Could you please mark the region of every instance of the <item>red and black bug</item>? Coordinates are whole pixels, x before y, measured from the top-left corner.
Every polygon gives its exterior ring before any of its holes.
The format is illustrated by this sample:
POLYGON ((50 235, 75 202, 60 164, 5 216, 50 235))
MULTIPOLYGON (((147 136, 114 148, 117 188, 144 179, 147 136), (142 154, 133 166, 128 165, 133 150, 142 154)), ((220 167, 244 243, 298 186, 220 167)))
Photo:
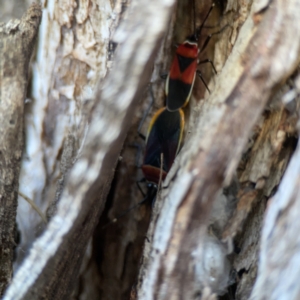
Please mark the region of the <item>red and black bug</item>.
POLYGON ((183 136, 184 124, 184 114, 182 109, 172 112, 168 111, 166 107, 164 107, 157 111, 151 120, 148 129, 146 138, 144 137, 146 141, 146 147, 143 162, 141 168, 144 175, 143 181, 147 181, 147 193, 145 194, 137 181, 138 188, 144 196, 143 200, 142 200, 122 213, 111 222, 110 222, 103 227, 105 227, 115 222, 120 218, 124 216, 137 207, 146 202, 153 203, 156 195, 158 186, 160 179, 164 180, 171 167, 180 148, 183 136))
POLYGON ((183 134, 184 124, 184 112, 180 109, 174 112, 168 111, 166 107, 164 107, 157 111, 155 115, 153 116, 148 129, 146 140, 146 147, 142 169, 145 179, 150 183, 157 185, 159 182, 161 172, 164 180, 169 171, 180 148, 183 134), (161 161, 161 153, 163 157, 163 161, 161 161))
MULTIPOLYGON (((208 91, 210 91, 201 74, 197 69, 197 65, 210 62, 215 72, 216 71, 211 61, 208 59, 198 62, 198 54, 205 49, 212 35, 208 35, 203 45, 199 50, 198 43, 198 39, 201 34, 202 29, 214 6, 214 4, 212 4, 204 20, 199 28, 197 30, 195 24, 195 33, 186 39, 183 43, 178 45, 166 82, 165 88, 167 109, 170 111, 175 111, 187 105, 191 96, 196 74, 199 76, 208 91)), ((194 23, 195 21, 195 6, 194 8, 194 23)))

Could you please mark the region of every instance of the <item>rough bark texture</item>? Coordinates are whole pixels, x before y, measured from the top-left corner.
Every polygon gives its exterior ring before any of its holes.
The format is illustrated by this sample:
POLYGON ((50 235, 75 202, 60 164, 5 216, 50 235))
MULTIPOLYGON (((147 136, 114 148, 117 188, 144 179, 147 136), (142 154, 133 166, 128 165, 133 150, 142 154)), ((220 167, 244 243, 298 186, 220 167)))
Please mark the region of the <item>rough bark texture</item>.
POLYGON ((0 4, 0 22, 7 22, 11 20, 16 18, 20 19, 24 13, 33 2, 35 1, 31 0, 17 0, 13 1, 1 1, 0 4))
POLYGON ((29 63, 37 35, 41 17, 41 9, 39 5, 32 5, 20 20, 12 20, 7 23, 0 24, 0 133, 0 217, 0 296, 2 296, 5 288, 11 280, 12 274, 13 254, 17 239, 16 222, 16 218, 20 167, 24 143, 24 106, 26 95, 28 81, 29 63))
MULTIPOLYGON (((156 58, 150 85, 145 94, 143 103, 138 107, 137 118, 133 120, 132 128, 126 139, 122 153, 122 159, 118 165, 111 194, 108 199, 106 210, 101 219, 94 238, 94 256, 99 272, 98 282, 102 299, 127 299, 131 288, 136 283, 143 242, 146 247, 150 245, 147 239, 145 239, 152 209, 152 204, 148 203, 130 212, 115 223, 103 228, 108 223, 130 207, 141 201, 143 196, 137 187, 136 182, 144 177, 139 167, 142 162, 144 143, 137 133, 142 117, 147 117, 141 128, 141 133, 146 134, 148 125, 152 116, 159 108, 164 106, 164 89, 165 81, 160 77, 169 69, 172 58, 176 49, 175 44, 183 41, 194 30, 191 21, 193 5, 191 1, 179 1, 168 26, 167 31, 156 58), (155 96, 152 104, 149 89, 152 89, 155 96)), ((221 8, 219 4, 214 9, 209 19, 208 25, 216 28, 205 29, 199 43, 203 43, 208 32, 214 32, 220 30, 219 18, 221 8)), ((208 2, 197 2, 197 26, 199 26, 210 7, 212 3, 208 2)), ((201 80, 197 79, 195 85, 195 94, 204 96, 205 88, 201 80)), ((213 39, 204 53, 201 54, 202 59, 213 58, 213 39)), ((211 73, 211 66, 201 69, 207 84, 211 73)), ((142 184, 143 190, 147 191, 147 184, 142 184)))
POLYGON ((283 178, 278 191, 271 201, 267 210, 262 233, 261 250, 259 257, 258 277, 251 295, 251 299, 298 299, 300 295, 299 285, 297 283, 299 279, 299 269, 300 265, 299 254, 299 214, 298 216, 300 202, 299 199, 299 165, 300 161, 299 154, 299 144, 283 178))
MULTIPOLYGON (((293 73, 299 62, 299 40, 290 37, 297 35, 297 28, 291 25, 298 18, 294 12, 299 11, 299 1, 284 2, 280 1, 272 1, 272 5, 265 6, 257 2, 241 30, 237 41, 218 79, 218 83, 213 93, 201 107, 201 118, 194 124, 192 137, 182 150, 179 160, 179 171, 174 182, 167 191, 162 193, 166 198, 159 210, 159 216, 153 218, 153 231, 148 234, 150 249, 145 249, 138 290, 138 299, 191 299, 200 293, 206 285, 214 292, 219 293, 218 287, 205 280, 205 276, 198 277, 197 268, 205 254, 205 234, 213 202, 223 185, 229 183, 238 165, 242 153, 245 148, 252 129, 258 120, 265 106, 280 83, 293 73)), ((241 251, 232 263, 238 271, 249 272, 249 276, 245 275, 237 284, 237 299, 247 299, 255 276, 256 253, 262 216, 265 206, 264 197, 270 195, 278 183, 294 147, 293 143, 282 151, 287 134, 286 111, 273 112, 264 122, 255 145, 262 148, 252 148, 244 173, 238 174, 241 188, 238 198, 238 209, 236 219, 251 219, 238 241, 241 251), (255 216, 251 218, 251 209, 255 209, 255 216), (270 126, 275 129, 273 133, 267 130, 270 126), (251 234, 252 241, 247 238, 247 233, 251 234), (281 150, 285 159, 280 158, 281 150), (247 182, 252 184, 247 189, 247 182), (242 217, 243 209, 247 212, 242 217), (261 206, 253 206, 258 202, 261 206), (264 139, 268 142, 263 144, 264 139)), ((224 240, 231 249, 232 239, 224 235, 224 240)), ((205 275, 215 277, 216 270, 207 270, 215 273, 205 275)))
MULTIPOLYGON (((161 39, 170 15, 173 1, 153 1, 150 6, 141 2, 137 3, 130 8, 129 16, 133 16, 119 30, 115 39, 119 44, 115 59, 116 69, 107 76, 103 86, 98 88, 92 108, 92 112, 82 150, 76 153, 76 161, 70 173, 55 214, 51 219, 46 230, 33 245, 28 256, 16 273, 10 286, 5 295, 4 299, 62 299, 70 295, 74 288, 85 249, 96 225, 109 189, 115 166, 127 131, 130 125, 134 107, 149 80, 151 70, 151 66, 158 43, 161 39), (148 37, 147 43, 142 43, 144 36, 148 37), (137 24, 142 24, 138 31, 137 24), (158 7, 160 13, 155 12, 158 7)), ((48 55, 49 64, 41 65, 35 76, 40 75, 33 80, 33 95, 41 95, 38 107, 49 109, 49 121, 43 114, 43 109, 36 111, 35 120, 42 122, 35 123, 34 130, 45 135, 50 134, 49 143, 63 138, 59 134, 62 129, 59 125, 61 120, 53 102, 59 99, 59 105, 65 99, 61 94, 67 93, 71 97, 76 86, 55 91, 55 84, 61 85, 63 79, 67 80, 67 73, 59 80, 53 70, 59 70, 63 62, 59 60, 69 55, 79 58, 79 54, 84 55, 85 51, 66 51, 63 43, 62 48, 52 45, 56 41, 61 42, 60 28, 55 27, 56 21, 48 28, 48 21, 61 16, 60 20, 64 33, 70 25, 73 18, 72 11, 61 10, 59 4, 53 8, 48 1, 50 11, 44 11, 44 17, 46 24, 41 24, 54 35, 58 35, 56 40, 49 34, 49 43, 58 51, 56 56, 50 50, 43 47, 38 56, 38 61, 43 58, 43 54, 48 55), (45 107, 44 96, 50 97, 51 101, 45 107), (46 79, 45 84, 38 85, 43 75, 46 79)), ((66 141, 66 145, 74 145, 72 141, 66 141)), ((36 182, 45 177, 35 177, 36 182)), ((53 146, 47 153, 51 156, 53 146)), ((68 37, 72 38, 72 31, 68 37)), ((41 142, 40 138, 35 146, 41 142)), ((66 157, 70 156, 66 150, 66 157)), ((34 157, 29 163, 33 163, 34 157)), ((74 44, 79 47, 78 43, 74 44)))
MULTIPOLYGON (((300 0, 215 1, 215 6, 206 23, 199 42, 200 47, 208 34, 216 32, 204 52, 200 53, 199 60, 212 59, 219 74, 212 77, 211 66, 200 65, 200 69, 212 93, 208 93, 200 79, 196 79, 192 98, 185 110, 186 123, 184 145, 157 197, 154 207, 143 205, 114 223, 107 224, 143 197, 135 185, 142 176, 140 166, 144 144, 137 133, 141 117, 147 117, 140 131, 145 134, 151 117, 164 103, 164 80, 159 76, 168 70, 175 51, 174 44, 183 42, 194 30, 192 0, 179 0, 173 11, 173 0, 113 2, 101 0, 59 1, 47 0, 44 9, 37 52, 32 71, 32 86, 26 109, 26 154, 23 159, 20 180, 20 191, 35 201, 47 215, 49 223, 46 229, 37 213, 20 197, 17 218, 21 234, 15 265, 18 269, 4 299, 129 299, 218 299, 299 299, 297 217, 299 148, 292 159, 298 137, 300 80, 298 66, 300 58, 300 35, 297 26, 300 0), (156 97, 151 104, 150 87, 156 97), (113 34, 120 20, 121 27, 113 34), (107 197, 104 213, 100 215, 107 197), (102 85, 98 82, 105 77, 102 85)), ((200 25, 211 5, 212 1, 196 1, 196 26, 200 25)))
MULTIPOLYGON (((26 108, 26 156, 23 160, 20 178, 20 191, 35 202, 47 216, 49 220, 54 214, 70 169, 80 154, 90 119, 91 106, 93 106, 97 82, 106 75, 109 62, 109 33, 114 27, 113 18, 115 14, 109 1, 48 1, 43 9, 43 17, 39 34, 36 59, 33 65, 32 76, 32 86, 29 102, 26 108), (107 18, 109 22, 99 22, 107 18)), ((16 268, 27 254, 33 242, 46 228, 38 214, 20 197, 18 212, 18 222, 20 226, 21 237, 16 264, 16 268)), ((120 4, 115 8, 118 13, 120 4)))

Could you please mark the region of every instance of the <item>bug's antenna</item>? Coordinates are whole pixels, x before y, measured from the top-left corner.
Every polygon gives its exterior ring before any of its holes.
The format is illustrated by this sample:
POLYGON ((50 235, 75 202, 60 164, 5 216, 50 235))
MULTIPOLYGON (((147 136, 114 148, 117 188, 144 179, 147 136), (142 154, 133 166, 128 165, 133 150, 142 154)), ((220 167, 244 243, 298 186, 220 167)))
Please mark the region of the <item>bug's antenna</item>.
POLYGON ((203 21, 198 30, 196 30, 195 35, 197 41, 198 38, 201 33, 203 27, 210 14, 212 10, 215 5, 215 3, 212 3, 212 4, 210 8, 203 21))
POLYGON ((197 40, 197 35, 196 37, 197 32, 196 25, 196 5, 195 1, 197 0, 193 0, 193 16, 194 28, 195 40, 197 40))

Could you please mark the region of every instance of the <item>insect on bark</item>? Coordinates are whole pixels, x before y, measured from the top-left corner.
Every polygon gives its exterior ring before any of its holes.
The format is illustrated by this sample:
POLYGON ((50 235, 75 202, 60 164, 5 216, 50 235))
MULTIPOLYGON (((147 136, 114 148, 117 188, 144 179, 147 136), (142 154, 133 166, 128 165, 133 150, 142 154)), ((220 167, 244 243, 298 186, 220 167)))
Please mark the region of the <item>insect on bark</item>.
POLYGON ((178 45, 167 78, 165 87, 166 99, 166 106, 169 111, 175 111, 186 106, 190 99, 194 84, 196 75, 197 73, 208 91, 210 91, 200 72, 197 68, 198 64, 210 63, 215 73, 217 73, 213 64, 208 58, 202 61, 198 61, 198 56, 206 47, 209 41, 213 35, 219 33, 219 32, 208 35, 202 47, 199 49, 198 40, 203 27, 211 12, 214 6, 214 2, 211 6, 202 23, 198 29, 196 28, 195 19, 195 0, 194 3, 194 26, 195 30, 193 34, 187 38, 184 42, 178 45))

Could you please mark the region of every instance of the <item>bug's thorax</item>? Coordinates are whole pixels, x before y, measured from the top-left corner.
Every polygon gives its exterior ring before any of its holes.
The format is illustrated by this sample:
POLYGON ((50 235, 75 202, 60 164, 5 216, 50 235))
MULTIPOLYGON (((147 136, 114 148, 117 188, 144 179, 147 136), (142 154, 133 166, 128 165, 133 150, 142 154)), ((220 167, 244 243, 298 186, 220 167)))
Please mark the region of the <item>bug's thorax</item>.
POLYGON ((180 44, 177 49, 176 52, 177 55, 180 55, 187 58, 192 58, 196 59, 198 56, 198 46, 197 42, 193 42, 187 39, 184 43, 180 44))

